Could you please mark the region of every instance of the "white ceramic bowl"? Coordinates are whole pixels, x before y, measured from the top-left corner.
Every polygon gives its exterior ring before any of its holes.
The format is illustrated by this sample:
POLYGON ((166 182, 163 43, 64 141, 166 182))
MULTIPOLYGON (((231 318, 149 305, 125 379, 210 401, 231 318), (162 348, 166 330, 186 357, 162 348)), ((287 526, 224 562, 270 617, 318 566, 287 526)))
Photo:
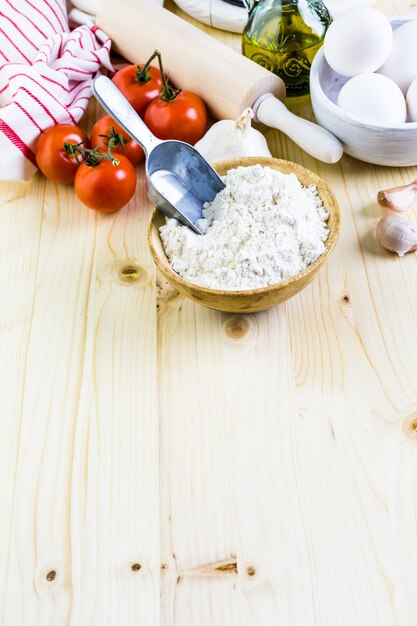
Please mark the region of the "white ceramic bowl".
MULTIPOLYGON (((370 163, 391 166, 409 166, 417 164, 417 122, 407 123, 397 126, 379 126, 362 122, 336 105, 339 91, 349 78, 337 73, 327 64, 322 47, 315 57, 310 71, 310 91, 313 109, 317 122, 332 133, 342 141, 346 153, 359 159, 370 163)), ((403 18, 391 18, 391 22, 394 29, 408 20, 403 18)))

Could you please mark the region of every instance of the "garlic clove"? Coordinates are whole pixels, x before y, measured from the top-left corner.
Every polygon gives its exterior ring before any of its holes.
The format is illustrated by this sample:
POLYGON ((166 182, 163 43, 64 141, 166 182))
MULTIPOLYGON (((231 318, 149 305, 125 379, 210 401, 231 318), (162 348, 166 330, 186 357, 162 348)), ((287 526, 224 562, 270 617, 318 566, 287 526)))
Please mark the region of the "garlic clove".
POLYGON ((406 221, 392 214, 388 214, 379 220, 376 227, 376 237, 381 246, 390 251, 395 252, 401 257, 406 253, 417 250, 417 231, 406 221))
POLYGON ((394 212, 401 212, 406 210, 417 200, 417 181, 414 181, 408 184, 391 188, 389 189, 379 191, 377 195, 377 200, 380 206, 394 212))

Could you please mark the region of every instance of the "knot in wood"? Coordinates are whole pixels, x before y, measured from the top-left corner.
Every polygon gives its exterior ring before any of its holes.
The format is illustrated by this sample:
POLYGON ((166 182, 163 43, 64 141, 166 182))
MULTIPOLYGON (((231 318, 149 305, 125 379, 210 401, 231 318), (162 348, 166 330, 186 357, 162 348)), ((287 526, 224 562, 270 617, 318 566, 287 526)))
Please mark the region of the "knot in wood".
POLYGON ((238 571, 237 566, 237 562, 231 562, 221 565, 216 568, 216 572, 225 573, 232 573, 236 574, 238 571))
POLYGON ((131 264, 121 267, 118 272, 118 279, 127 284, 133 284, 138 282, 143 276, 144 270, 140 266, 131 264))
POLYGON ((346 293, 342 295, 341 299, 341 303, 344 305, 349 305, 351 301, 350 298, 349 294, 346 293))
POLYGON ((52 582, 56 577, 56 571, 54 570, 52 570, 47 573, 46 578, 48 582, 52 582))
POLYGON ((241 316, 235 316, 227 322, 225 328, 227 335, 234 339, 239 339, 245 335, 249 331, 250 325, 249 321, 245 317, 241 316))
POLYGON ((405 418, 402 424, 402 429, 405 435, 408 437, 417 439, 417 411, 414 411, 409 415, 405 418))
POLYGON ((131 568, 133 572, 137 572, 141 570, 141 564, 139 563, 133 563, 131 566, 131 568))
POLYGON ((171 288, 168 293, 167 296, 167 302, 172 302, 176 300, 179 296, 181 296, 180 292, 176 289, 175 288, 171 288))

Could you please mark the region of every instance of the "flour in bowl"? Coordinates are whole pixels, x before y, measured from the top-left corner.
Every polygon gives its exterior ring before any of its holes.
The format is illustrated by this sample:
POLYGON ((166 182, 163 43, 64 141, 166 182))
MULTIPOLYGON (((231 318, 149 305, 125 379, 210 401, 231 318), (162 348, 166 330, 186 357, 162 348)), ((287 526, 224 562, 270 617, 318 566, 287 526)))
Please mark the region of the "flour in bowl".
POLYGON ((168 219, 160 229, 160 235, 165 252, 173 269, 187 281, 210 288, 226 290, 248 290, 276 284, 302 271, 325 251, 325 242, 330 234, 326 224, 329 214, 324 208, 315 186, 304 187, 294 174, 284 174, 271 168, 257 165, 229 170, 223 179, 226 186, 211 203, 204 204, 203 218, 196 223, 205 234, 200 236, 174 219, 168 219))

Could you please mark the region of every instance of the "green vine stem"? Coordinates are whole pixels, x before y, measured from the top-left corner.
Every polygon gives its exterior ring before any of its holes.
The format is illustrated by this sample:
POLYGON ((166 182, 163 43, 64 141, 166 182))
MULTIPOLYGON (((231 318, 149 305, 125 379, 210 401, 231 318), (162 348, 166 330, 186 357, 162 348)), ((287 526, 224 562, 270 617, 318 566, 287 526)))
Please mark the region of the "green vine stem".
POLYGON ((140 84, 145 84, 150 81, 152 77, 149 72, 150 64, 157 56, 159 60, 160 55, 159 51, 155 50, 151 56, 142 67, 139 65, 137 65, 137 70, 135 78, 135 82, 142 83, 140 84))
POLYGON ((163 86, 159 94, 160 99, 166 102, 170 102, 174 101, 181 91, 176 89, 169 84, 165 76, 163 68, 162 57, 161 53, 158 51, 156 49, 154 53, 158 59, 158 62, 162 78, 163 86))
POLYGON ((84 162, 87 165, 93 167, 98 166, 101 160, 108 160, 112 162, 112 165, 116 166, 120 164, 120 160, 115 157, 111 154, 111 147, 109 143, 107 154, 100 153, 95 149, 90 149, 82 147, 81 144, 72 144, 65 141, 64 146, 66 154, 75 158, 78 163, 84 162), (81 161, 78 159, 81 155, 81 161))
POLYGON ((120 145, 122 149, 124 156, 126 153, 125 148, 125 144, 129 143, 132 139, 129 137, 125 139, 121 133, 116 132, 112 125, 109 129, 110 134, 100 134, 98 135, 107 141, 108 150, 108 154, 111 153, 111 149, 116 147, 120 145))

